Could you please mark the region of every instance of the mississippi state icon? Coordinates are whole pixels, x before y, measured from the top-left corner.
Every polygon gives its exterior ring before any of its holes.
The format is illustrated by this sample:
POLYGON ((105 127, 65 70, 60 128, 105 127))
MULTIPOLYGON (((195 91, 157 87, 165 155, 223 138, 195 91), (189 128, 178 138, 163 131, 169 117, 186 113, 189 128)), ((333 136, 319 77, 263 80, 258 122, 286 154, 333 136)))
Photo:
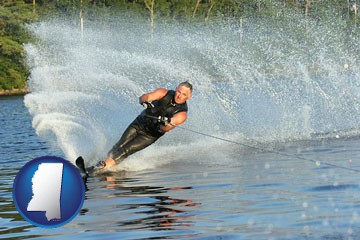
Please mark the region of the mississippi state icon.
POLYGON ((16 207, 20 214, 29 222, 36 226, 48 228, 59 227, 71 221, 80 211, 84 201, 85 189, 83 180, 77 168, 71 163, 59 157, 49 156, 44 156, 32 160, 26 163, 19 171, 15 178, 13 186, 13 199, 16 207))

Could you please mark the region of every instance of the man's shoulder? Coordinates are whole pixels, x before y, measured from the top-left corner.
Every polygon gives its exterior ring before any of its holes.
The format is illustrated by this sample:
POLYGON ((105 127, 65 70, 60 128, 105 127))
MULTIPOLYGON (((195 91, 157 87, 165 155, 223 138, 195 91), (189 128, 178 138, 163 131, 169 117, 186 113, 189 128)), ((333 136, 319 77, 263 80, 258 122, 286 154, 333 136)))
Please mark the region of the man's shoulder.
POLYGON ((168 92, 168 90, 164 88, 160 88, 156 89, 153 93, 155 97, 156 95, 156 99, 158 99, 158 100, 164 97, 168 92))
POLYGON ((169 90, 168 90, 164 88, 158 88, 154 91, 158 93, 166 94, 169 90))

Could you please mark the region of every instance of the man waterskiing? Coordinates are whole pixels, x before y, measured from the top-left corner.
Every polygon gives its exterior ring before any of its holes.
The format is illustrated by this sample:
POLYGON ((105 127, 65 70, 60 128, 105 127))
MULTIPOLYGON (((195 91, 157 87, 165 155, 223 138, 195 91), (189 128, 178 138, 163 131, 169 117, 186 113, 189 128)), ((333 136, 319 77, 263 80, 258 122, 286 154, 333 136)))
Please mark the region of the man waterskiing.
POLYGON ((130 155, 147 147, 156 141, 167 132, 173 129, 177 126, 185 122, 187 117, 187 103, 186 101, 190 99, 192 94, 192 85, 188 82, 182 82, 177 86, 176 90, 168 90, 163 88, 159 88, 152 92, 144 94, 139 97, 139 103, 147 107, 141 113, 127 128, 120 139, 112 148, 109 152, 107 158, 103 161, 98 162, 96 165, 86 169, 87 173, 96 172, 100 172, 115 166, 121 162, 130 155))

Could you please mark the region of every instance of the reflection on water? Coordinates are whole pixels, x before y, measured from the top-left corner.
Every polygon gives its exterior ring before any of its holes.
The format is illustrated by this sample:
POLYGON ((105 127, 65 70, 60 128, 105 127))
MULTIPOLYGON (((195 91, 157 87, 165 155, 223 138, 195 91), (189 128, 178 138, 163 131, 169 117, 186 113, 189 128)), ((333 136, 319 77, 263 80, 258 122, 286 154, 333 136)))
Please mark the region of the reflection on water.
MULTIPOLYGON (((114 237, 124 239, 150 239, 208 237, 254 239, 345 239, 355 239, 360 230, 357 226, 360 220, 359 184, 355 174, 342 169, 324 168, 300 160, 281 157, 265 152, 254 152, 242 155, 235 152, 233 157, 238 160, 222 165, 193 165, 189 168, 181 167, 175 169, 171 166, 163 167, 153 171, 123 172, 108 173, 89 177, 85 182, 87 190, 83 208, 78 216, 65 226, 48 231, 31 225, 24 221, 16 211, 11 198, 11 184, 17 169, 8 169, 0 173, 1 202, 0 206, 1 226, 0 233, 2 237, 19 237, 94 238, 109 239, 114 237)), ((357 145, 359 141, 355 140, 344 140, 348 145, 339 144, 339 148, 329 142, 322 146, 313 147, 305 145, 297 145, 297 152, 304 150, 304 154, 313 159, 317 154, 319 159, 326 158, 334 163, 351 157, 353 168, 359 165, 357 145), (322 147, 333 150, 323 151, 322 147)))
MULTIPOLYGON (((198 203, 194 202, 190 199, 174 198, 168 195, 168 191, 174 191, 192 189, 191 187, 173 187, 169 188, 152 186, 129 186, 129 183, 136 183, 136 179, 126 178, 127 172, 121 172, 119 173, 110 173, 104 174, 97 179, 105 184, 102 186, 107 189, 111 190, 111 193, 104 198, 113 199, 125 198, 129 196, 138 198, 145 197, 144 199, 139 202, 129 203, 125 205, 115 206, 114 209, 121 209, 121 211, 130 212, 136 215, 132 218, 134 219, 118 221, 115 223, 120 227, 134 230, 149 229, 157 231, 169 230, 173 230, 177 227, 182 226, 191 226, 192 222, 188 219, 192 216, 190 207, 201 205, 198 203), (135 216, 139 214, 139 218, 135 216)), ((89 197, 89 191, 93 191, 88 186, 86 178, 85 182, 87 191, 86 199, 93 198, 94 196, 89 197)), ((84 208, 81 214, 84 215, 92 212, 90 210, 84 208)))

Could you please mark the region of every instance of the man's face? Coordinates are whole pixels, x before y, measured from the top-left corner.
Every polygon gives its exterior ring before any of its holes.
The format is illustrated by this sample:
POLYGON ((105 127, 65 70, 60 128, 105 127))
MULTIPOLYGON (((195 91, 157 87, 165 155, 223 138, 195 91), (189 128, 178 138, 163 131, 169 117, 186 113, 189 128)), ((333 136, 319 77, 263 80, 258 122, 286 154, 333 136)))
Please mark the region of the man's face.
POLYGON ((186 86, 179 86, 176 88, 175 97, 175 101, 177 104, 181 104, 185 102, 186 101, 191 98, 191 92, 190 88, 184 87, 186 86))

